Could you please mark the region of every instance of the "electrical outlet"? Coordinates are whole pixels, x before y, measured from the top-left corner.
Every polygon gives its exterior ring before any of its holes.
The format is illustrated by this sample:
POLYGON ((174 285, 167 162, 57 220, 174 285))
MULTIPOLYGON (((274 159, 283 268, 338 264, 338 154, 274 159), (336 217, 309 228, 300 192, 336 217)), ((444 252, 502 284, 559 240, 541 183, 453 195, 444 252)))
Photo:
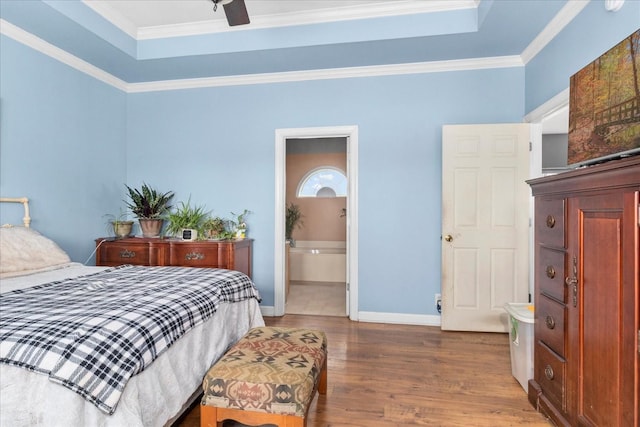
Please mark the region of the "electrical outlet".
POLYGON ((435 296, 435 305, 438 312, 439 313, 441 313, 442 303, 441 293, 436 293, 435 296))

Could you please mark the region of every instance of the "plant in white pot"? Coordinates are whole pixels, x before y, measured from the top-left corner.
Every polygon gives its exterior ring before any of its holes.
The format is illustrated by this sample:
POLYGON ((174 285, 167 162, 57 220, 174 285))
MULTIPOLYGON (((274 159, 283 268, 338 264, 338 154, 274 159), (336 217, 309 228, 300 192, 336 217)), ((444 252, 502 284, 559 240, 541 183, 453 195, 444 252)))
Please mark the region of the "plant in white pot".
POLYGON ((129 200, 125 202, 127 206, 138 219, 144 237, 159 237, 166 213, 172 207, 168 204, 174 194, 170 191, 162 193, 143 183, 140 189, 132 188, 125 184, 128 191, 129 200))
POLYGON ((244 208, 243 213, 239 214, 231 213, 235 218, 236 216, 236 221, 230 220, 229 223, 231 227, 234 230, 236 239, 242 239, 246 238, 248 225, 245 220, 246 216, 252 212, 244 208))
POLYGON ((205 211, 204 206, 190 206, 190 199, 185 203, 180 201, 180 207, 176 207, 174 211, 169 212, 167 218, 169 223, 166 230, 168 235, 172 235, 177 237, 184 236, 183 231, 186 230, 192 230, 192 232, 188 234, 194 238, 204 238, 205 236, 203 225, 209 216, 209 213, 205 211))

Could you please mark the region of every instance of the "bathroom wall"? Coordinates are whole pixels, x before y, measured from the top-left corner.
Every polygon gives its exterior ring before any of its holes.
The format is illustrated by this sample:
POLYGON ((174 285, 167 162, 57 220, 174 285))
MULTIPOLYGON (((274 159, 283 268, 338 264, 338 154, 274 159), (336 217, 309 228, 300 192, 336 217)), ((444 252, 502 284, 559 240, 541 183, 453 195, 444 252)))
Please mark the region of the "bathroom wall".
POLYGON ((331 146, 319 147, 326 143, 322 140, 305 140, 300 143, 305 144, 302 149, 291 148, 299 143, 294 141, 287 141, 286 172, 286 199, 287 205, 292 202, 300 207, 303 216, 302 220, 303 224, 301 228, 295 228, 292 234, 293 239, 297 241, 346 241, 346 217, 341 216, 343 209, 346 209, 346 197, 326 198, 296 198, 297 188, 299 183, 309 171, 322 166, 330 166, 335 167, 346 173, 346 153, 343 148, 340 152, 332 152, 331 146))

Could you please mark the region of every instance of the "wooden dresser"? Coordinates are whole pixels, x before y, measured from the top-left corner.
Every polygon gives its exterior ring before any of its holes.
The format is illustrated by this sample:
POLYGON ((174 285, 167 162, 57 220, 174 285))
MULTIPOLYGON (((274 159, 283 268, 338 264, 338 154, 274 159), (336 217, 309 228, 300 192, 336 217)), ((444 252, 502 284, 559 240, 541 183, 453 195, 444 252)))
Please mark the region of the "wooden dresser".
POLYGON ((106 238, 96 239, 96 266, 115 266, 125 264, 153 266, 173 266, 222 268, 240 271, 251 277, 252 257, 252 239, 248 239, 228 241, 184 241, 176 239, 146 238, 131 237, 122 239, 106 238))
POLYGON ((535 311, 534 378, 529 383, 528 395, 531 403, 559 426, 598 426, 637 427, 640 423, 639 408, 640 386, 639 362, 640 318, 640 237, 640 155, 529 181, 535 200, 535 311))

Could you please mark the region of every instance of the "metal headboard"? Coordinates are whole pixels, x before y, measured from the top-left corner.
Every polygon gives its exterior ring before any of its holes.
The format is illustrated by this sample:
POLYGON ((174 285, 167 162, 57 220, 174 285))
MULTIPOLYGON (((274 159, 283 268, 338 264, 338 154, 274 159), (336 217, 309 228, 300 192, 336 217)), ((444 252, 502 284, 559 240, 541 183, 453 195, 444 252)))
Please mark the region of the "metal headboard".
POLYGON ((0 203, 22 203, 24 208, 24 214, 23 221, 24 227, 29 228, 30 226, 31 219, 29 211, 29 199, 25 197, 20 198, 0 198, 0 203))

